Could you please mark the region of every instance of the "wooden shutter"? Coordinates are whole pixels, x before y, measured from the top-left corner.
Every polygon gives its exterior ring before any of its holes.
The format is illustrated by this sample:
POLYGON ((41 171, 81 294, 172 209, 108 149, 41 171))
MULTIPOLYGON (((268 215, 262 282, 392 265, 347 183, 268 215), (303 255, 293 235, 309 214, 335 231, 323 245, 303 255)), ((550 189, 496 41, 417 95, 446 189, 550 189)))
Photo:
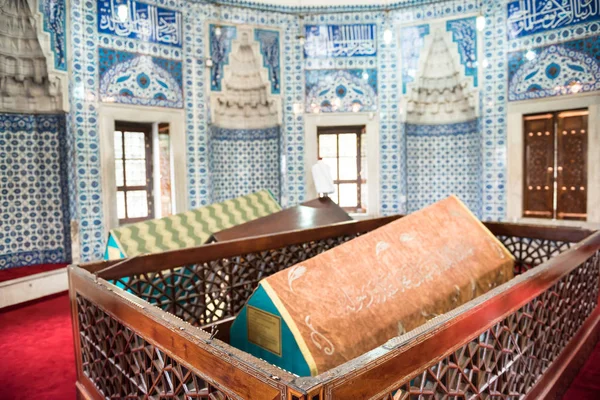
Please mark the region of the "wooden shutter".
POLYGON ((525 146, 524 169, 524 202, 523 208, 525 217, 553 218, 554 186, 554 114, 544 114, 542 115, 528 116, 524 117, 524 142, 525 146))
POLYGON ((557 219, 568 219, 585 220, 587 211, 587 147, 588 125, 588 110, 570 111, 558 113, 557 120, 557 219))

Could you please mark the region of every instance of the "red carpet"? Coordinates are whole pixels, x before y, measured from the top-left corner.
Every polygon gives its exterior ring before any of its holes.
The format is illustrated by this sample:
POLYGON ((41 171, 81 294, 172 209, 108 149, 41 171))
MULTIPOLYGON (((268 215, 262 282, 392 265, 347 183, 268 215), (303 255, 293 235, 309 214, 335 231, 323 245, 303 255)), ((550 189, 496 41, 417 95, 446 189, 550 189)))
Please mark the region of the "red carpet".
POLYGON ((64 293, 0 311, 0 399, 5 400, 37 399, 60 400, 75 400, 75 385, 76 377, 69 300, 67 295, 64 293))
POLYGON ((600 342, 599 342, 571 385, 562 400, 596 400, 600 399, 600 342))
POLYGON ((61 263, 59 264, 44 264, 28 266, 11 268, 0 270, 0 282, 7 281, 24 277, 54 270, 66 267, 69 264, 61 263))

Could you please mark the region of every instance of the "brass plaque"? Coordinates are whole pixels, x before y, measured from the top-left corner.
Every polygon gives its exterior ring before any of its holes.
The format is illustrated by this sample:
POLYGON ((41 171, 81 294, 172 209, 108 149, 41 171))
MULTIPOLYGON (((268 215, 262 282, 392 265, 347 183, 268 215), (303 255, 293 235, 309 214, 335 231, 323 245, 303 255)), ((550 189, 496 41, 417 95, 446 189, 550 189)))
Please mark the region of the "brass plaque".
POLYGON ((247 317, 248 341, 256 345, 281 357, 281 318, 277 316, 251 306, 247 306, 247 317))

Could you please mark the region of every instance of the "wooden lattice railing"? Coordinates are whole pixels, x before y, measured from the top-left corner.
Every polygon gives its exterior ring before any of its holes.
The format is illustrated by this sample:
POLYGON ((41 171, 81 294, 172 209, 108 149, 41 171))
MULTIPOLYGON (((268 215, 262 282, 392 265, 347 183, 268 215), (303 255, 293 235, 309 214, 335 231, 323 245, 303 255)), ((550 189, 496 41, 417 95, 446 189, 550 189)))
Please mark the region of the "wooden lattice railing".
POLYGON ((235 242, 216 244, 174 253, 140 257, 121 263, 108 262, 70 268, 70 274, 76 334, 78 338, 79 392, 99 392, 107 398, 162 398, 185 399, 268 398, 319 400, 324 398, 381 399, 493 398, 506 399, 521 396, 529 392, 597 309, 600 261, 600 233, 570 251, 566 250, 592 233, 584 230, 565 228, 558 229, 504 224, 487 224, 516 258, 515 273, 520 276, 452 312, 436 318, 424 326, 392 340, 374 351, 314 378, 298 378, 221 342, 197 327, 227 322, 239 311, 260 279, 297 263, 393 220, 387 219, 351 223, 235 242))
POLYGON ((551 287, 499 322, 493 325, 439 361, 431 364, 380 397, 382 399, 449 398, 459 399, 482 398, 506 399, 517 398, 528 392, 573 337, 597 306, 600 269, 600 251, 551 287))
POLYGON ((261 280, 266 277, 312 257, 360 235, 360 234, 345 235, 268 250, 254 252, 171 268, 155 272, 146 272, 116 279, 114 283, 144 300, 192 324, 201 326, 219 321, 237 315, 261 280))

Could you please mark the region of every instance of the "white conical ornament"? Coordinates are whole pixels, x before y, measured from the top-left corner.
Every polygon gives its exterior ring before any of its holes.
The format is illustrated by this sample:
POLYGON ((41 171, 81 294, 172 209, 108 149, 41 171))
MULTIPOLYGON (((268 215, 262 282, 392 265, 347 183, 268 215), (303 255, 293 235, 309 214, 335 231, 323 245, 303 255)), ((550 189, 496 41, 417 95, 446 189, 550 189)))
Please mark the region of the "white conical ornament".
POLYGON ((258 129, 272 127, 278 125, 278 114, 275 102, 268 94, 269 84, 264 81, 261 72, 262 67, 254 49, 249 40, 248 32, 241 32, 239 44, 230 54, 229 65, 225 67, 225 75, 223 79, 223 92, 217 95, 214 113, 215 119, 214 124, 219 127, 230 129, 258 129))

